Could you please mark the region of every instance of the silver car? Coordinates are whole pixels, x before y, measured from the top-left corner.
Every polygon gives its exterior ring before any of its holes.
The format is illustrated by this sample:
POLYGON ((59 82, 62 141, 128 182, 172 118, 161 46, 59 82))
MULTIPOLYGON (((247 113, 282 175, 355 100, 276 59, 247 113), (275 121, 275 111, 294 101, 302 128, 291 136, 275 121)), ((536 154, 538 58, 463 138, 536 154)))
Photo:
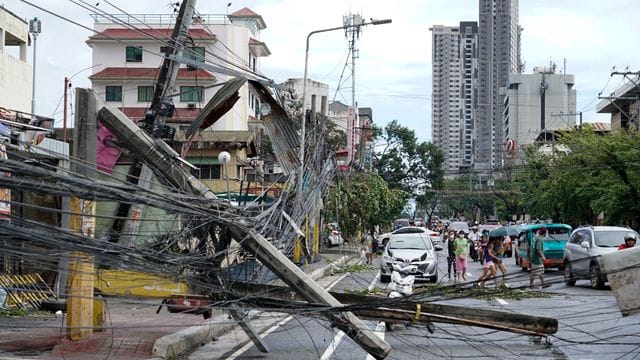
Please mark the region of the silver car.
MULTIPOLYGON (((428 235, 431 240, 432 244, 436 251, 443 250, 443 246, 442 239, 441 235, 437 232, 429 229, 425 227, 411 226, 407 226, 394 231, 391 235, 396 234, 402 234, 423 233, 428 235)), ((387 239, 388 242, 390 235, 387 239)))
POLYGON ((383 282, 389 282, 393 271, 393 264, 409 264, 416 265, 416 271, 414 275, 417 280, 427 280, 434 283, 438 281, 437 260, 434 248, 430 238, 427 233, 409 233, 407 234, 393 234, 386 245, 380 260, 380 269, 381 273, 380 280, 383 282))
POLYGON ((602 262, 601 255, 608 253, 617 251, 618 246, 624 243, 624 238, 625 234, 632 233, 638 237, 638 233, 631 229, 625 227, 611 226, 585 226, 574 230, 571 235, 564 251, 564 259, 565 267, 564 280, 566 285, 573 286, 578 279, 590 279, 591 287, 595 289, 603 288, 607 278, 602 262))

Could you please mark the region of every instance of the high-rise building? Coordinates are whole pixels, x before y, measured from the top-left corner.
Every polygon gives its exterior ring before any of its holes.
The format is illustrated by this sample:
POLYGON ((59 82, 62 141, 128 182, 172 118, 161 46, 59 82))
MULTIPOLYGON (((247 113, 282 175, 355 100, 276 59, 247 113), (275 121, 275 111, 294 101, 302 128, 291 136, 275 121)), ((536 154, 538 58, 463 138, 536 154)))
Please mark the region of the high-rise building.
POLYGON ((575 112, 576 108, 576 91, 573 87, 574 83, 574 75, 555 73, 555 66, 536 67, 533 74, 516 74, 511 77, 507 88, 501 88, 500 92, 504 101, 503 113, 504 125, 504 136, 500 139, 502 144, 510 145, 501 148, 506 150, 505 163, 518 164, 523 163, 525 157, 523 150, 533 144, 543 131, 564 130, 572 130, 576 124, 575 112))
POLYGON ((520 35, 521 29, 518 24, 518 0, 479 0, 479 65, 478 104, 478 117, 476 125, 476 140, 475 155, 473 167, 476 171, 487 172, 499 165, 504 152, 503 137, 504 132, 502 114, 503 102, 498 89, 507 85, 510 76, 521 72, 522 68, 520 58, 520 35))
POLYGON ((459 26, 449 26, 435 25, 431 28, 432 34, 432 95, 432 142, 441 149, 445 156, 444 166, 445 176, 453 177, 462 171, 466 171, 473 165, 474 139, 474 130, 476 119, 476 102, 478 67, 477 56, 478 26, 477 22, 460 22, 459 26))

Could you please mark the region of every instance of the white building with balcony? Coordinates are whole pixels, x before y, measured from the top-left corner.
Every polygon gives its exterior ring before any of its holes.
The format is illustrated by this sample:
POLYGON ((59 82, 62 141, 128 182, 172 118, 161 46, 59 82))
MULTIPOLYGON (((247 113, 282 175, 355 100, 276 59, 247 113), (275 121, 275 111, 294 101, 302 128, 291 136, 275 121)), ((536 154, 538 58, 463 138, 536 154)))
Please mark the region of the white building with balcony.
POLYGON ((29 27, 27 22, 0 5, 0 107, 13 110, 27 113, 31 113, 32 87, 32 67, 27 61, 27 47, 30 42, 29 37, 29 27))
MULTIPOLYGON (((115 106, 134 121, 142 120, 152 101, 156 84, 165 53, 171 45, 171 35, 175 24, 176 16, 169 14, 113 15, 93 14, 95 34, 89 37, 87 44, 92 48, 92 87, 105 102, 115 106)), ((178 71, 173 99, 175 109, 172 117, 167 119, 167 124, 176 128, 175 147, 185 142, 184 132, 224 82, 236 76, 231 74, 260 74, 260 59, 271 54, 266 44, 260 40, 260 32, 266 28, 266 24, 260 15, 246 7, 228 15, 210 15, 200 14, 195 16, 188 32, 183 56, 202 63, 217 66, 220 72, 215 72, 204 67, 182 65, 178 71)), ((193 173, 215 191, 226 191, 217 154, 221 151, 229 151, 232 156, 229 165, 229 178, 242 179, 242 160, 253 155, 254 134, 251 130, 251 124, 256 122, 256 112, 259 107, 258 97, 247 82, 239 91, 239 99, 231 109, 206 129, 199 131, 185 158, 200 169, 193 173)), ((232 183, 232 191, 239 190, 239 184, 232 183)))

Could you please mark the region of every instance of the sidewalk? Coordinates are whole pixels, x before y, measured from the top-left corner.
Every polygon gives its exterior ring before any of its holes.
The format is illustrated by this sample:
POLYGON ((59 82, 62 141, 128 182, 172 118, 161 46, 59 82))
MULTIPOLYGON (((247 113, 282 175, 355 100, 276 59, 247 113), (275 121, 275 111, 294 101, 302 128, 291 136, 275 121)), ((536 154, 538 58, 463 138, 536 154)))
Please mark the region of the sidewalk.
MULTIPOLYGON (((65 319, 61 317, 0 318, 0 360, 29 359, 61 359, 70 360, 93 359, 170 359, 200 345, 233 329, 238 324, 222 311, 214 311, 211 318, 205 320, 201 315, 178 313, 169 313, 164 306, 156 315, 161 300, 155 299, 128 299, 110 297, 106 299, 106 318, 104 331, 96 332, 87 339, 72 341, 65 338, 65 319)), ((354 252, 342 252, 335 248, 320 254, 316 262, 300 267, 314 280, 330 274, 334 267, 344 265, 346 260, 358 255, 354 252)))

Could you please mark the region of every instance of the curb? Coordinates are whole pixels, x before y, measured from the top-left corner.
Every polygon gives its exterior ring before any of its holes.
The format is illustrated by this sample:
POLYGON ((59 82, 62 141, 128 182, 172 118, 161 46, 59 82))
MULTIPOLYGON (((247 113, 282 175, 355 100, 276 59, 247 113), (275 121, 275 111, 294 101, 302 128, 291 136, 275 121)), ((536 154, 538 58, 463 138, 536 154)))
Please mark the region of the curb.
MULTIPOLYGON (((196 347, 210 340, 210 339, 219 337, 231 331, 238 325, 234 322, 229 322, 228 320, 218 323, 212 323, 208 325, 202 325, 190 327, 168 335, 163 336, 155 340, 153 345, 152 356, 149 360, 164 360, 173 359, 196 347)), ((331 262, 326 265, 311 272, 309 276, 313 281, 332 274, 334 267, 337 265, 357 256, 352 255, 345 255, 331 262)), ((226 320, 227 314, 220 315, 226 320)))

